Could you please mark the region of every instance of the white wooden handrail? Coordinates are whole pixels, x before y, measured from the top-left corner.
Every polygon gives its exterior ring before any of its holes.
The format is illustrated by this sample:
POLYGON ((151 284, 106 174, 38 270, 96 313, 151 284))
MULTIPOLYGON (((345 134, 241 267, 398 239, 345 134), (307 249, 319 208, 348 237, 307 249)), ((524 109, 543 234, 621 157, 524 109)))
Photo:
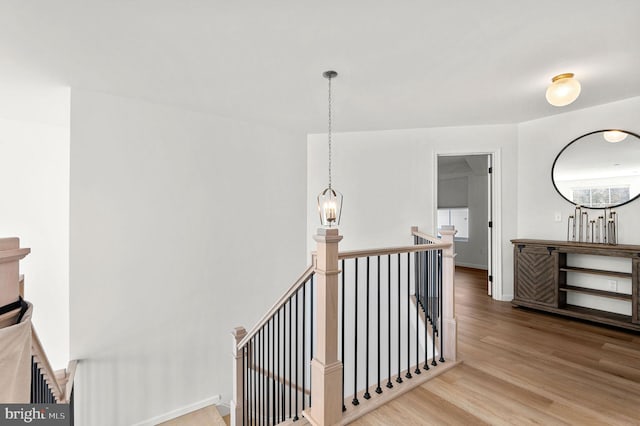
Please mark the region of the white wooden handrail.
POLYGON ((394 254, 403 253, 411 253, 425 251, 444 249, 451 247, 451 243, 439 242, 439 243, 404 246, 381 248, 368 249, 364 250, 343 251, 338 253, 338 259, 349 259, 362 257, 394 254))
POLYGON ((415 236, 419 237, 432 242, 441 241, 438 237, 427 234, 420 231, 419 231, 417 226, 415 226, 411 228, 412 235, 415 236))
POLYGON ((69 362, 66 372, 65 370, 66 376, 66 381, 64 387, 64 402, 69 403, 71 399, 71 395, 75 378, 75 374, 77 369, 78 360, 73 360, 69 362))

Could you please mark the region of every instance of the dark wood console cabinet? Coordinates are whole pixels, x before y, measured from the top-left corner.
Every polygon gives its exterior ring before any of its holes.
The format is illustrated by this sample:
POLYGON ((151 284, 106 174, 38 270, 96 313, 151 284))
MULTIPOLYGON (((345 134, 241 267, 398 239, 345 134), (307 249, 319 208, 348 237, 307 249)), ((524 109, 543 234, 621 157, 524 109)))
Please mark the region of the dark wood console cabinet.
POLYGON ((625 328, 640 332, 640 246, 632 245, 609 245, 548 240, 516 239, 512 241, 514 248, 514 297, 512 305, 521 306, 625 328), (588 288, 567 284, 567 274, 574 272, 616 278, 631 278, 632 294, 588 288), (631 315, 627 315, 573 305, 567 303, 567 294, 572 292, 587 294, 594 296, 629 301, 631 305, 631 315), (631 273, 624 272, 568 266, 567 261, 567 254, 589 255, 627 258, 631 264, 631 273))

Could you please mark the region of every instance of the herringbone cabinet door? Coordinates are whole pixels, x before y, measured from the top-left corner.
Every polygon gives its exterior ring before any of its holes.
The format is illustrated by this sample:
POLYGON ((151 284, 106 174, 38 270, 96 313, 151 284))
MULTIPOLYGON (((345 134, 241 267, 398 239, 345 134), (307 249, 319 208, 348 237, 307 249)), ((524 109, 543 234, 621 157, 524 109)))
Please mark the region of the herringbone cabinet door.
POLYGON ((551 305, 556 305, 556 300, 555 267, 556 259, 554 255, 544 252, 528 250, 526 248, 516 254, 517 258, 517 266, 516 298, 523 300, 551 305))

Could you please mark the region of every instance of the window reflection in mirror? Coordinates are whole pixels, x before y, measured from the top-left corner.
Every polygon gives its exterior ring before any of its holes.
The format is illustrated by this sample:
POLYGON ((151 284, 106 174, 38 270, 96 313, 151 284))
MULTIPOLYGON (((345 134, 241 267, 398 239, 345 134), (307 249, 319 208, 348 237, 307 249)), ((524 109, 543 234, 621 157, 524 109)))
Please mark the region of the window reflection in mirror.
POLYGON ((640 195, 640 137, 634 133, 618 130, 601 130, 584 135, 569 143, 558 155, 554 163, 552 171, 552 179, 555 187, 564 198, 575 204, 591 208, 615 207, 629 202, 640 195))

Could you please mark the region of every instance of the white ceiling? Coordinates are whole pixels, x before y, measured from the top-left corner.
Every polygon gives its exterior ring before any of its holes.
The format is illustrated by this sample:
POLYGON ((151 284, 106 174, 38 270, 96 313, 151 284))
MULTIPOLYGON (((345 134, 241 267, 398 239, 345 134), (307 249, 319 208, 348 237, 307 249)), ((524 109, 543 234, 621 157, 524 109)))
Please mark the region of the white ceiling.
POLYGON ((414 1, 330 0, 320 1, 286 0, 1 0, 0 5, 0 88, 18 80, 89 89, 150 100, 305 132, 326 131, 326 80, 320 76, 325 69, 336 69, 340 74, 334 85, 335 131, 367 130, 518 122, 640 95, 640 0, 547 0, 527 1, 503 0, 414 1), (574 72, 584 88, 578 101, 560 109, 547 104, 543 93, 553 74, 574 72))

